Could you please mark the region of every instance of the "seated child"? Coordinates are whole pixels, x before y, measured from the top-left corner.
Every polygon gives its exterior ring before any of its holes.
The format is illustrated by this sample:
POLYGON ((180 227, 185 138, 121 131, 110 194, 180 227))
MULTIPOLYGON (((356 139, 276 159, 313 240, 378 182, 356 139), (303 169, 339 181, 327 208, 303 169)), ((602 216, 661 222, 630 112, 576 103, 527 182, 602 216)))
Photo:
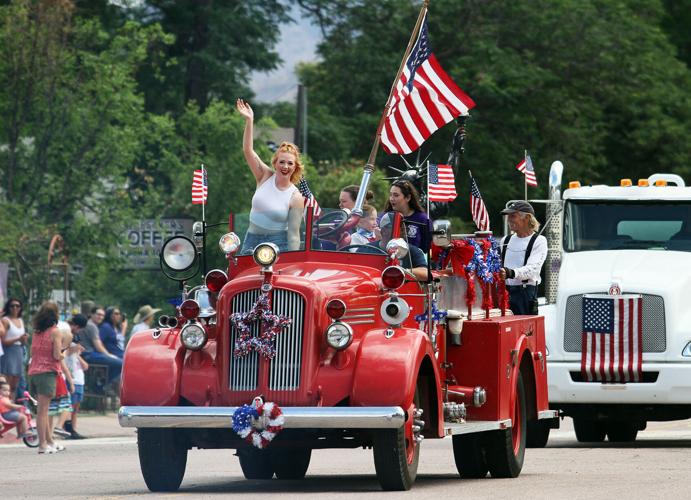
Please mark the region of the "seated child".
POLYGON ((358 224, 356 232, 351 237, 351 245, 366 245, 373 242, 379 241, 381 238, 381 234, 377 222, 377 211, 375 207, 365 204, 362 209, 363 211, 363 215, 358 224))
POLYGON ((18 439, 27 436, 27 420, 26 416, 22 410, 23 408, 21 405, 13 403, 10 399, 10 386, 7 382, 0 384, 0 413, 3 419, 17 423, 17 433, 18 439))

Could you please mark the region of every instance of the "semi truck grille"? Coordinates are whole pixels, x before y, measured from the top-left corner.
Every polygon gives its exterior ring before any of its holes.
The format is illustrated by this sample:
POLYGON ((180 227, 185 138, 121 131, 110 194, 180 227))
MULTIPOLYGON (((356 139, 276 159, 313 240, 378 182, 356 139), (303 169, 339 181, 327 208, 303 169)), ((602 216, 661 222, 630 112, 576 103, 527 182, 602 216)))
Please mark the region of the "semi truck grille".
MULTIPOLYGON (((664 301, 662 296, 642 294, 642 330, 643 352, 654 353, 666 351, 666 329, 665 322, 664 301)), ((573 295, 568 297, 566 307, 564 327, 564 351, 569 352, 582 352, 582 295, 573 295)), ((591 292, 595 293, 607 293, 605 292, 591 292)))
MULTIPOLYGON (((272 293, 272 311, 276 314, 284 315, 292 319, 292 323, 276 336, 276 356, 270 361, 269 376, 269 390, 295 390, 299 388, 303 337, 304 313, 304 299, 297 293, 288 290, 274 289, 272 293)), ((260 363, 259 355, 254 351, 242 358, 233 357, 233 351, 238 332, 230 325, 230 390, 245 391, 257 389, 260 363)), ((260 293, 258 289, 239 293, 233 298, 232 307, 232 312, 247 312, 252 308, 260 293)), ((255 322, 251 327, 251 335, 257 337, 260 333, 260 322, 255 322)))

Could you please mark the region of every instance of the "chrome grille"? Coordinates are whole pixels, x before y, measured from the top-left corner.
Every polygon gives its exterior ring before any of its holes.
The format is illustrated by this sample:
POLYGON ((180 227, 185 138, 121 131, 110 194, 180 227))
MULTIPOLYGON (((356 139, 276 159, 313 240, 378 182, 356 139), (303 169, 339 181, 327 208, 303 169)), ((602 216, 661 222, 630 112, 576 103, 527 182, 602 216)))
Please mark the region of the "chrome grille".
POLYGON ((302 349, 303 342, 304 308, 304 299, 298 294, 291 291, 277 289, 273 291, 272 310, 275 314, 280 314, 292 318, 292 323, 276 336, 276 356, 271 362, 269 376, 269 390, 294 390, 299 387, 302 349))
MULTIPOLYGON (((241 358, 236 358, 233 353, 238 333, 231 323, 230 332, 230 374, 229 378, 231 390, 242 391, 252 390, 257 389, 259 361, 258 353, 252 352, 246 356, 241 358)), ((232 306, 232 312, 248 312, 252 307, 259 296, 259 290, 255 289, 237 294, 233 299, 232 306)), ((259 322, 255 322, 250 328, 252 337, 259 337, 260 327, 259 322)))
MULTIPOLYGON (((664 302, 662 296, 642 294, 642 330, 643 352, 664 352, 666 348, 666 332, 664 302)), ((572 295, 567 298, 564 328, 564 351, 569 352, 581 352, 582 346, 582 295, 572 295)), ((595 293, 607 293, 605 292, 591 292, 595 293)))
MULTIPOLYGON (((269 376, 269 390, 294 390, 298 388, 300 383, 300 372, 303 340, 304 310, 304 299, 297 293, 285 290, 275 289, 272 293, 272 312, 276 314, 285 315, 293 320, 291 324, 276 336, 276 355, 270 363, 269 376)), ((259 357, 257 353, 253 352, 242 358, 236 358, 232 353, 238 333, 231 325, 230 330, 230 390, 242 391, 255 390, 258 384, 259 362, 259 357)), ((258 289, 239 293, 233 298, 232 307, 232 312, 247 312, 252 308, 260 293, 258 289)), ((251 333, 253 337, 259 336, 260 326, 257 321, 251 327, 251 333)))

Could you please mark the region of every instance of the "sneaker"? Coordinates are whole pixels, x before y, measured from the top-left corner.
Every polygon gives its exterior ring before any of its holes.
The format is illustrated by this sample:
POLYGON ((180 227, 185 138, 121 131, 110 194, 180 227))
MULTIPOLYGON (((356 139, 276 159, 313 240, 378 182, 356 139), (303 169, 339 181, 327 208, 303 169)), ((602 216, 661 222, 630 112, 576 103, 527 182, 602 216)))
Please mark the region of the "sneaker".
POLYGON ((74 440, 82 439, 86 439, 86 436, 84 436, 73 430, 70 435, 70 439, 76 439, 74 440))
POLYGON ((70 432, 67 431, 61 428, 55 427, 53 430, 54 434, 55 434, 62 437, 69 437, 71 436, 70 432))

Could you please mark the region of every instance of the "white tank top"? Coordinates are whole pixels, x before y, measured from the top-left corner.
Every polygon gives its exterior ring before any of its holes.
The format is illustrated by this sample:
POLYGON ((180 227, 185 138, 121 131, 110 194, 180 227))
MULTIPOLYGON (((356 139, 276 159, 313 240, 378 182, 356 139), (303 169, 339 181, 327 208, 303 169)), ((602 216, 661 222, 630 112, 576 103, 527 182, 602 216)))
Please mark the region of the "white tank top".
POLYGON ((23 322, 21 318, 19 318, 20 323, 21 327, 17 327, 12 320, 8 317, 9 326, 6 333, 5 339, 7 341, 19 339, 21 336, 25 334, 25 328, 23 322))
POLYGON ((297 189, 292 183, 289 188, 282 190, 278 189, 275 184, 276 176, 274 174, 257 188, 252 199, 252 206, 250 214, 250 221, 253 225, 271 232, 283 231, 287 230, 287 225, 290 202, 291 197, 297 189))

